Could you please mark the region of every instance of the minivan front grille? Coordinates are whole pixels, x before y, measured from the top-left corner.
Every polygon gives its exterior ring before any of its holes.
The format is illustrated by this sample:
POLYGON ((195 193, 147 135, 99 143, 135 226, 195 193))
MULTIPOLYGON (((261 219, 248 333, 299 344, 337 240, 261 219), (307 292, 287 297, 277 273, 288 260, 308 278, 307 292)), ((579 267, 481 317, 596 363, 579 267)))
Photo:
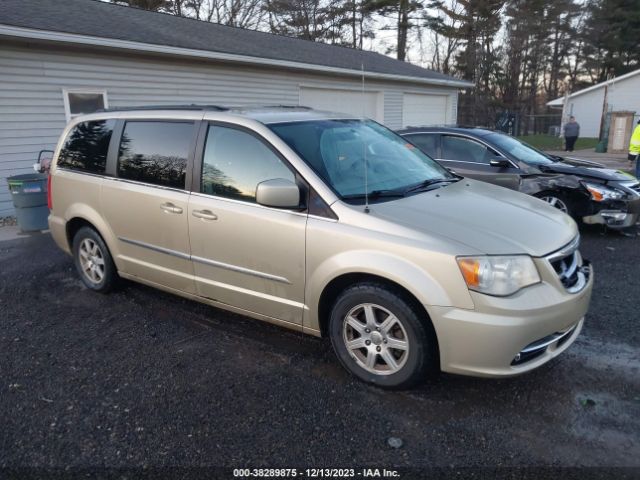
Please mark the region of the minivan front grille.
POLYGON ((583 260, 578 250, 579 242, 579 235, 573 241, 561 249, 547 256, 547 258, 565 289, 570 293, 578 293, 587 285, 590 273, 590 269, 589 262, 583 260))

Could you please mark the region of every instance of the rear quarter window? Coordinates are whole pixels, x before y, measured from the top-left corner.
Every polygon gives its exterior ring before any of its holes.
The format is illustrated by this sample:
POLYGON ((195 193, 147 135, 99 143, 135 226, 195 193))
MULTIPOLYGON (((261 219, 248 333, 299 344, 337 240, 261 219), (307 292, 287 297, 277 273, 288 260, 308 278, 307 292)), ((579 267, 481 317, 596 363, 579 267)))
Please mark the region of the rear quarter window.
POLYGON ((78 123, 70 132, 62 148, 56 166, 73 170, 99 174, 104 174, 105 172, 108 149, 115 122, 115 120, 102 120, 78 123))

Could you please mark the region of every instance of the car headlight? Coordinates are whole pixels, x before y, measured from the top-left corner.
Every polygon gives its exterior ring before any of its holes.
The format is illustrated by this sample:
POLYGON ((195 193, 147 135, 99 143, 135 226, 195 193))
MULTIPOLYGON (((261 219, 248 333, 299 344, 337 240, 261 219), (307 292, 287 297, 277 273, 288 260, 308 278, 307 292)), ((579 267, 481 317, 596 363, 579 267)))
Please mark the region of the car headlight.
POLYGON ((619 190, 604 186, 605 185, 589 183, 585 182, 584 185, 591 195, 592 199, 597 202, 609 200, 620 200, 625 197, 625 193, 619 190))
POLYGON ((526 255, 519 255, 515 256, 490 256, 468 257, 458 257, 457 261, 465 281, 469 289, 482 293, 497 296, 508 296, 527 286, 535 284, 540 282, 540 277, 532 258, 526 255))

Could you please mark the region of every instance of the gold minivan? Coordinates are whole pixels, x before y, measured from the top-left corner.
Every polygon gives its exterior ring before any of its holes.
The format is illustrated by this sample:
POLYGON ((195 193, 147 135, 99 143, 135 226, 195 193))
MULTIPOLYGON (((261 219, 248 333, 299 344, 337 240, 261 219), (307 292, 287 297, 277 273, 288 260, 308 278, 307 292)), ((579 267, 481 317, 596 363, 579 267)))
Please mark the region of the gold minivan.
POLYGON ((58 246, 73 256, 81 280, 93 291, 108 292, 120 277, 316 336, 328 336, 342 365, 362 380, 387 388, 407 388, 439 370, 466 375, 501 377, 530 371, 566 350, 579 335, 590 300, 594 275, 589 264, 580 257, 578 229, 571 218, 540 200, 506 189, 453 175, 396 134, 373 121, 298 107, 231 108, 191 106, 113 110, 75 118, 66 128, 57 147, 50 171, 50 229, 58 246))

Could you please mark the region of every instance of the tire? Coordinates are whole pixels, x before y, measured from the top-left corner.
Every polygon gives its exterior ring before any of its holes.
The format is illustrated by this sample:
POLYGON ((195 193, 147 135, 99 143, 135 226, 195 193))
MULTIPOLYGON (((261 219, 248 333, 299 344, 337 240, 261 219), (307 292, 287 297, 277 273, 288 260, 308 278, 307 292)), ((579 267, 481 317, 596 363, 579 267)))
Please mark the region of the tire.
POLYGON ((439 356, 436 335, 430 320, 418 308, 414 307, 414 302, 400 291, 395 290, 381 284, 368 282, 353 285, 344 291, 337 299, 332 309, 329 324, 329 333, 334 350, 339 360, 346 369, 361 380, 387 389, 405 389, 422 382, 437 371, 439 356), (346 342, 353 342, 350 348, 346 342))
POLYGON ((572 202, 566 195, 560 194, 556 192, 541 192, 534 195, 538 198, 544 201, 554 207, 562 211, 571 217, 575 217, 574 213, 574 207, 572 202))
POLYGON ((76 269, 82 281, 87 288, 102 293, 106 293, 113 289, 116 284, 118 279, 117 270, 107 247, 102 238, 93 228, 87 227, 83 227, 78 230, 73 238, 72 251, 76 269))

